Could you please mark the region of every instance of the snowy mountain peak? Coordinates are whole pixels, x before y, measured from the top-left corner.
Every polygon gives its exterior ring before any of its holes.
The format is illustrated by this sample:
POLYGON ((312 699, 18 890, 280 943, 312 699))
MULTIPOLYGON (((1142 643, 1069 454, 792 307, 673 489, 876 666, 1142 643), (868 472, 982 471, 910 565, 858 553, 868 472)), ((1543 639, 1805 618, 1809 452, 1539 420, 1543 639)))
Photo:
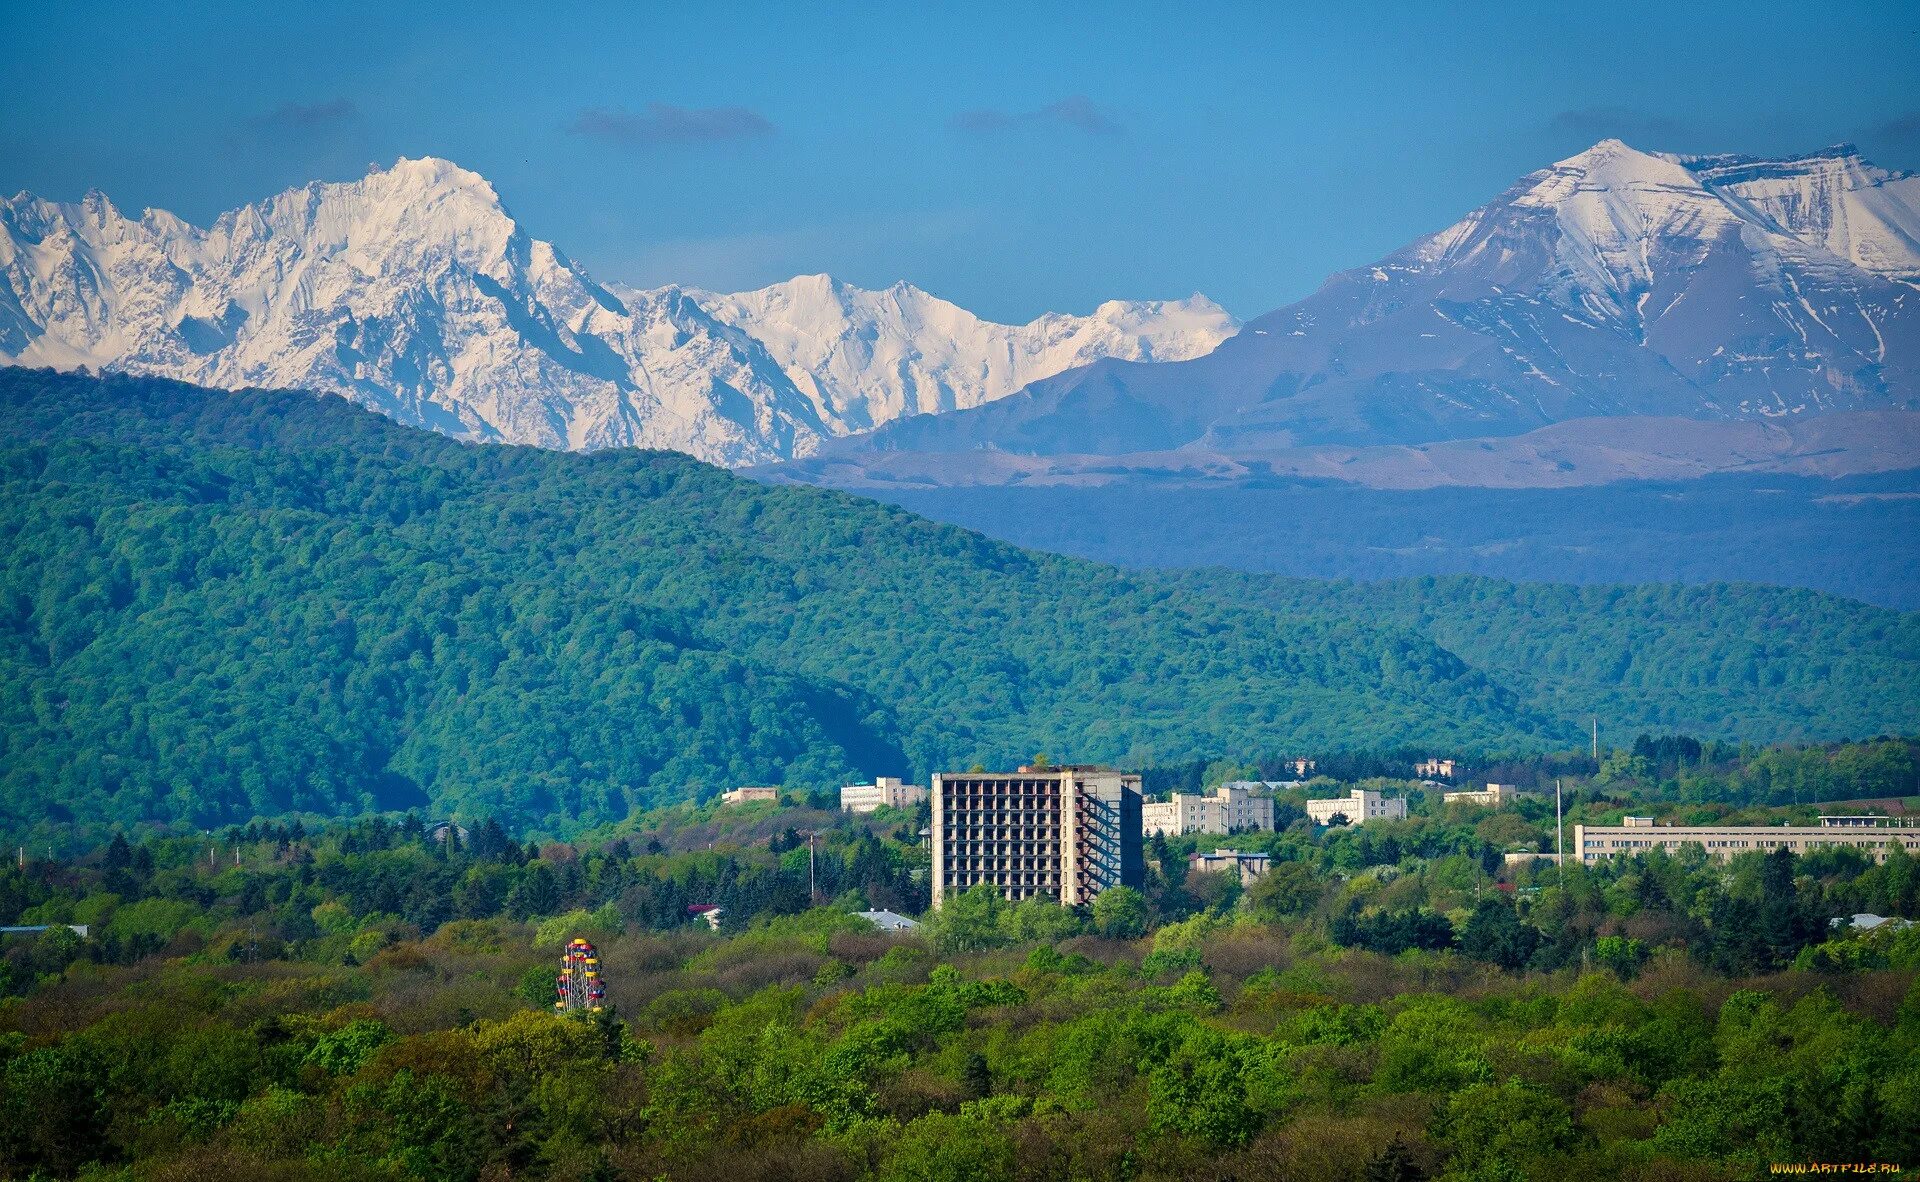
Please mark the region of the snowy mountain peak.
POLYGON ((638 445, 674 448, 720 464, 755 463, 807 454, 823 439, 913 412, 974 405, 1098 356, 1192 356, 1215 346, 1237 326, 1214 305, 1119 304, 1088 317, 1044 317, 1027 326, 993 325, 904 282, 874 293, 816 274, 734 297, 672 287, 651 291, 603 288, 553 245, 526 236, 485 177, 442 158, 423 157, 374 168, 356 181, 311 183, 221 215, 205 230, 158 209, 128 220, 97 190, 68 206, 21 194, 0 205, 0 363, 115 369, 168 376, 215 386, 293 386, 337 392, 405 421, 465 437, 571 448, 638 445))
MULTIPOLYGON (((1912 179, 1877 168, 1850 149, 1836 148, 1784 160, 1664 155, 1607 140, 1532 173, 1452 225, 1376 262, 1333 276, 1312 296, 1253 321, 1228 343, 1191 361, 1140 367, 1100 364, 1069 371, 1009 399, 939 418, 897 422, 831 450, 834 457, 895 456, 905 452, 1117 456, 1134 453, 1261 455, 1307 445, 1415 444, 1531 432, 1549 424, 1602 417, 1776 420, 1840 411, 1920 410, 1920 298, 1916 298, 1912 179)), ((975 473, 970 458, 948 469, 975 473)))
POLYGON ((1819 248, 1868 271, 1910 283, 1920 283, 1920 176, 1884 169, 1866 160, 1852 144, 1839 144, 1808 155, 1772 160, 1746 156, 1674 157, 1741 216, 1765 228, 1819 248))
POLYGON ((811 275, 735 295, 701 295, 714 316, 758 342, 799 390, 805 391, 836 435, 866 430, 899 417, 964 409, 1000 398, 1032 382, 1097 359, 1184 360, 1211 350, 1238 329, 1232 316, 1203 297, 1177 303, 1109 301, 1087 317, 1048 313, 1024 325, 996 324, 903 281, 878 291, 861 289, 824 275, 811 275))

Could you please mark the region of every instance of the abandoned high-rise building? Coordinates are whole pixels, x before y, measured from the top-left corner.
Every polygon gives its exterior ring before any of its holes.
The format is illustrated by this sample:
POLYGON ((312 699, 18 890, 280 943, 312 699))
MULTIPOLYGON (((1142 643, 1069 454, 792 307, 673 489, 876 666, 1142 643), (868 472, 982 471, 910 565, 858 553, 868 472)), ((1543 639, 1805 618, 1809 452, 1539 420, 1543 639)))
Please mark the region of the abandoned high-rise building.
POLYGON ((935 774, 932 785, 933 872, 932 901, 937 908, 945 897, 981 882, 993 883, 1011 902, 1041 895, 1071 906, 1090 902, 1100 891, 1117 885, 1142 886, 1143 878, 1140 777, 1105 768, 1079 765, 1060 767, 1022 767, 1015 773, 935 774))

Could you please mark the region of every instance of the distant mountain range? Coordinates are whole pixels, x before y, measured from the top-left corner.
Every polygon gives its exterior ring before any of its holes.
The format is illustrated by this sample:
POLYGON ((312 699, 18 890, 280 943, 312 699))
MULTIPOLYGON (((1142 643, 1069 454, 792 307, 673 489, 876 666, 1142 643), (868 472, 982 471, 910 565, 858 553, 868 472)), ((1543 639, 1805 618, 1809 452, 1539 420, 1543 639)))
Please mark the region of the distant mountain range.
MULTIPOLYGON (((1310 298, 1257 319, 1209 355, 1178 364, 1144 365, 1109 358, 1037 383, 1017 395, 959 414, 908 418, 831 450, 842 472, 873 463, 884 482, 948 483, 959 464, 912 457, 988 451, 1046 457, 1096 456, 1109 476, 1124 473, 1131 455, 1160 470, 1166 453, 1187 454, 1197 466, 1236 456, 1266 459, 1303 447, 1355 448, 1518 437, 1555 425, 1596 419, 1645 418, 1644 430, 1610 429, 1611 455, 1587 457, 1597 479, 1635 476, 1640 462, 1620 454, 1672 446, 1671 418, 1790 423, 1831 412, 1920 410, 1920 177, 1878 169, 1849 146, 1784 160, 1651 154, 1611 140, 1524 178, 1486 207, 1382 260, 1335 276, 1310 298)), ((1920 466, 1912 428, 1873 417, 1826 430, 1824 444, 1854 447, 1895 431, 1901 466, 1920 466)), ((1744 449, 1708 429, 1689 432, 1709 456, 1744 449)), ((1511 467, 1513 448, 1489 446, 1489 470, 1511 467)), ((995 456, 981 466, 1020 469, 1020 481, 1048 478, 995 456)), ((1059 468, 1070 481, 1088 464, 1070 459, 1059 468)), ((1456 475, 1475 482, 1485 473, 1454 465, 1456 475)), ((816 464, 795 471, 804 480, 824 471, 816 464)))
POLYGON ((405 160, 350 183, 307 185, 196 228, 158 210, 128 219, 97 192, 72 205, 20 196, 0 204, 0 362, 168 376, 223 388, 262 386, 334 391, 399 420, 462 438, 570 449, 665 447, 775 481, 851 488, 1014 541, 1131 565, 1217 565, 1323 576, 1466 572, 1585 581, 1764 579, 1907 605, 1920 602, 1920 545, 1906 525, 1920 510, 1920 177, 1878 168, 1846 145, 1788 159, 1652 154, 1612 140, 1529 175, 1460 221, 1244 327, 1209 300, 1104 304, 1092 314, 996 325, 904 283, 876 292, 813 275, 742 294, 599 283, 554 246, 528 236, 483 178, 440 159, 405 160), (1686 511, 1647 518, 1648 505, 1685 503, 1686 511))
POLYGON ((1048 315, 1023 326, 997 325, 906 284, 869 292, 817 275, 734 296, 677 287, 643 290, 598 282, 555 246, 526 235, 484 178, 441 159, 402 160, 352 183, 311 184, 223 215, 204 230, 157 209, 130 219, 96 191, 69 205, 21 194, 0 204, 0 362, 169 376, 218 387, 295 387, 336 392, 397 419, 463 438, 576 450, 626 445, 669 448, 728 466, 807 456, 821 440, 882 425, 902 415, 971 408, 1061 371, 1109 356, 1141 361, 1189 359, 1207 352, 1238 328, 1234 319, 1202 296, 1174 302, 1107 302, 1089 316, 1048 315))
POLYGON ((1584 582, 1759 581, 1827 590, 1892 605, 1920 606, 1920 177, 1879 169, 1845 146, 1784 160, 1657 155, 1609 141, 1526 177, 1490 204, 1379 262, 1336 275, 1308 299, 1255 320, 1204 358, 1159 365, 1096 361, 974 410, 905 419, 757 473, 761 478, 848 488, 1020 544, 1135 566, 1215 566, 1341 579, 1456 573, 1584 582))

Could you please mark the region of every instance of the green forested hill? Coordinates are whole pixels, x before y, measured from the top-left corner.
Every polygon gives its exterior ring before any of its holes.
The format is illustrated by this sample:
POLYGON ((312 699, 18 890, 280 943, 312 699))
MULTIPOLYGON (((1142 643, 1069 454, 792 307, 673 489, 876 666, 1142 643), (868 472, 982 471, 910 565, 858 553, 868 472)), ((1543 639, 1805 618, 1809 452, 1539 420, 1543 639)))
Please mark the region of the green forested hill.
POLYGON ((1180 585, 1227 601, 1279 610, 1340 613, 1422 633, 1524 697, 1531 707, 1563 719, 1600 718, 1604 736, 1623 746, 1640 730, 1667 730, 1755 742, 1800 741, 1909 732, 1920 715, 1920 613, 1884 610, 1820 592, 1746 584, 1605 586, 1523 584, 1466 576, 1361 583, 1316 581, 1211 571, 1174 576, 1180 585))
MULTIPOLYGON (((10 831, 152 819, 211 824, 262 814, 416 805, 556 828, 749 781, 826 787, 843 777, 1012 761, 1032 753, 1143 764, 1217 753, 1430 744, 1449 750, 1536 746, 1577 736, 1573 697, 1617 693, 1624 674, 1589 656, 1535 670, 1535 650, 1599 651, 1636 607, 1580 598, 1496 617, 1520 634, 1472 645, 1473 599, 1536 593, 1472 579, 1398 594, 1438 600, 1431 614, 1333 584, 1244 585, 1140 575, 1021 550, 842 494, 760 486, 673 454, 624 451, 583 456, 461 444, 398 426, 335 399, 284 393, 221 394, 164 382, 0 370, 0 742, 0 826, 10 831)), ((1755 618, 1793 617, 1760 666, 1795 689, 1790 701, 1741 690, 1742 713, 1694 728, 1711 735, 1835 735, 1913 728, 1916 619, 1825 597, 1746 588, 1701 594, 1690 649, 1620 699, 1639 711, 1622 728, 1684 717, 1747 674, 1755 618)))

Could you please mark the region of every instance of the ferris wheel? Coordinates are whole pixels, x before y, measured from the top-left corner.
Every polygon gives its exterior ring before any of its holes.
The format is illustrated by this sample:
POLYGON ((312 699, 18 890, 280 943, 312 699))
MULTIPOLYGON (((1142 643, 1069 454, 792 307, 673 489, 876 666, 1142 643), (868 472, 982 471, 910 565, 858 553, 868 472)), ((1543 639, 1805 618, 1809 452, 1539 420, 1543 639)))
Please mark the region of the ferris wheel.
POLYGON ((563 954, 556 984, 555 1011, 560 1013, 587 1014, 603 1012, 605 1006, 605 986, 599 970, 599 957, 594 945, 582 938, 575 938, 568 945, 563 954))

